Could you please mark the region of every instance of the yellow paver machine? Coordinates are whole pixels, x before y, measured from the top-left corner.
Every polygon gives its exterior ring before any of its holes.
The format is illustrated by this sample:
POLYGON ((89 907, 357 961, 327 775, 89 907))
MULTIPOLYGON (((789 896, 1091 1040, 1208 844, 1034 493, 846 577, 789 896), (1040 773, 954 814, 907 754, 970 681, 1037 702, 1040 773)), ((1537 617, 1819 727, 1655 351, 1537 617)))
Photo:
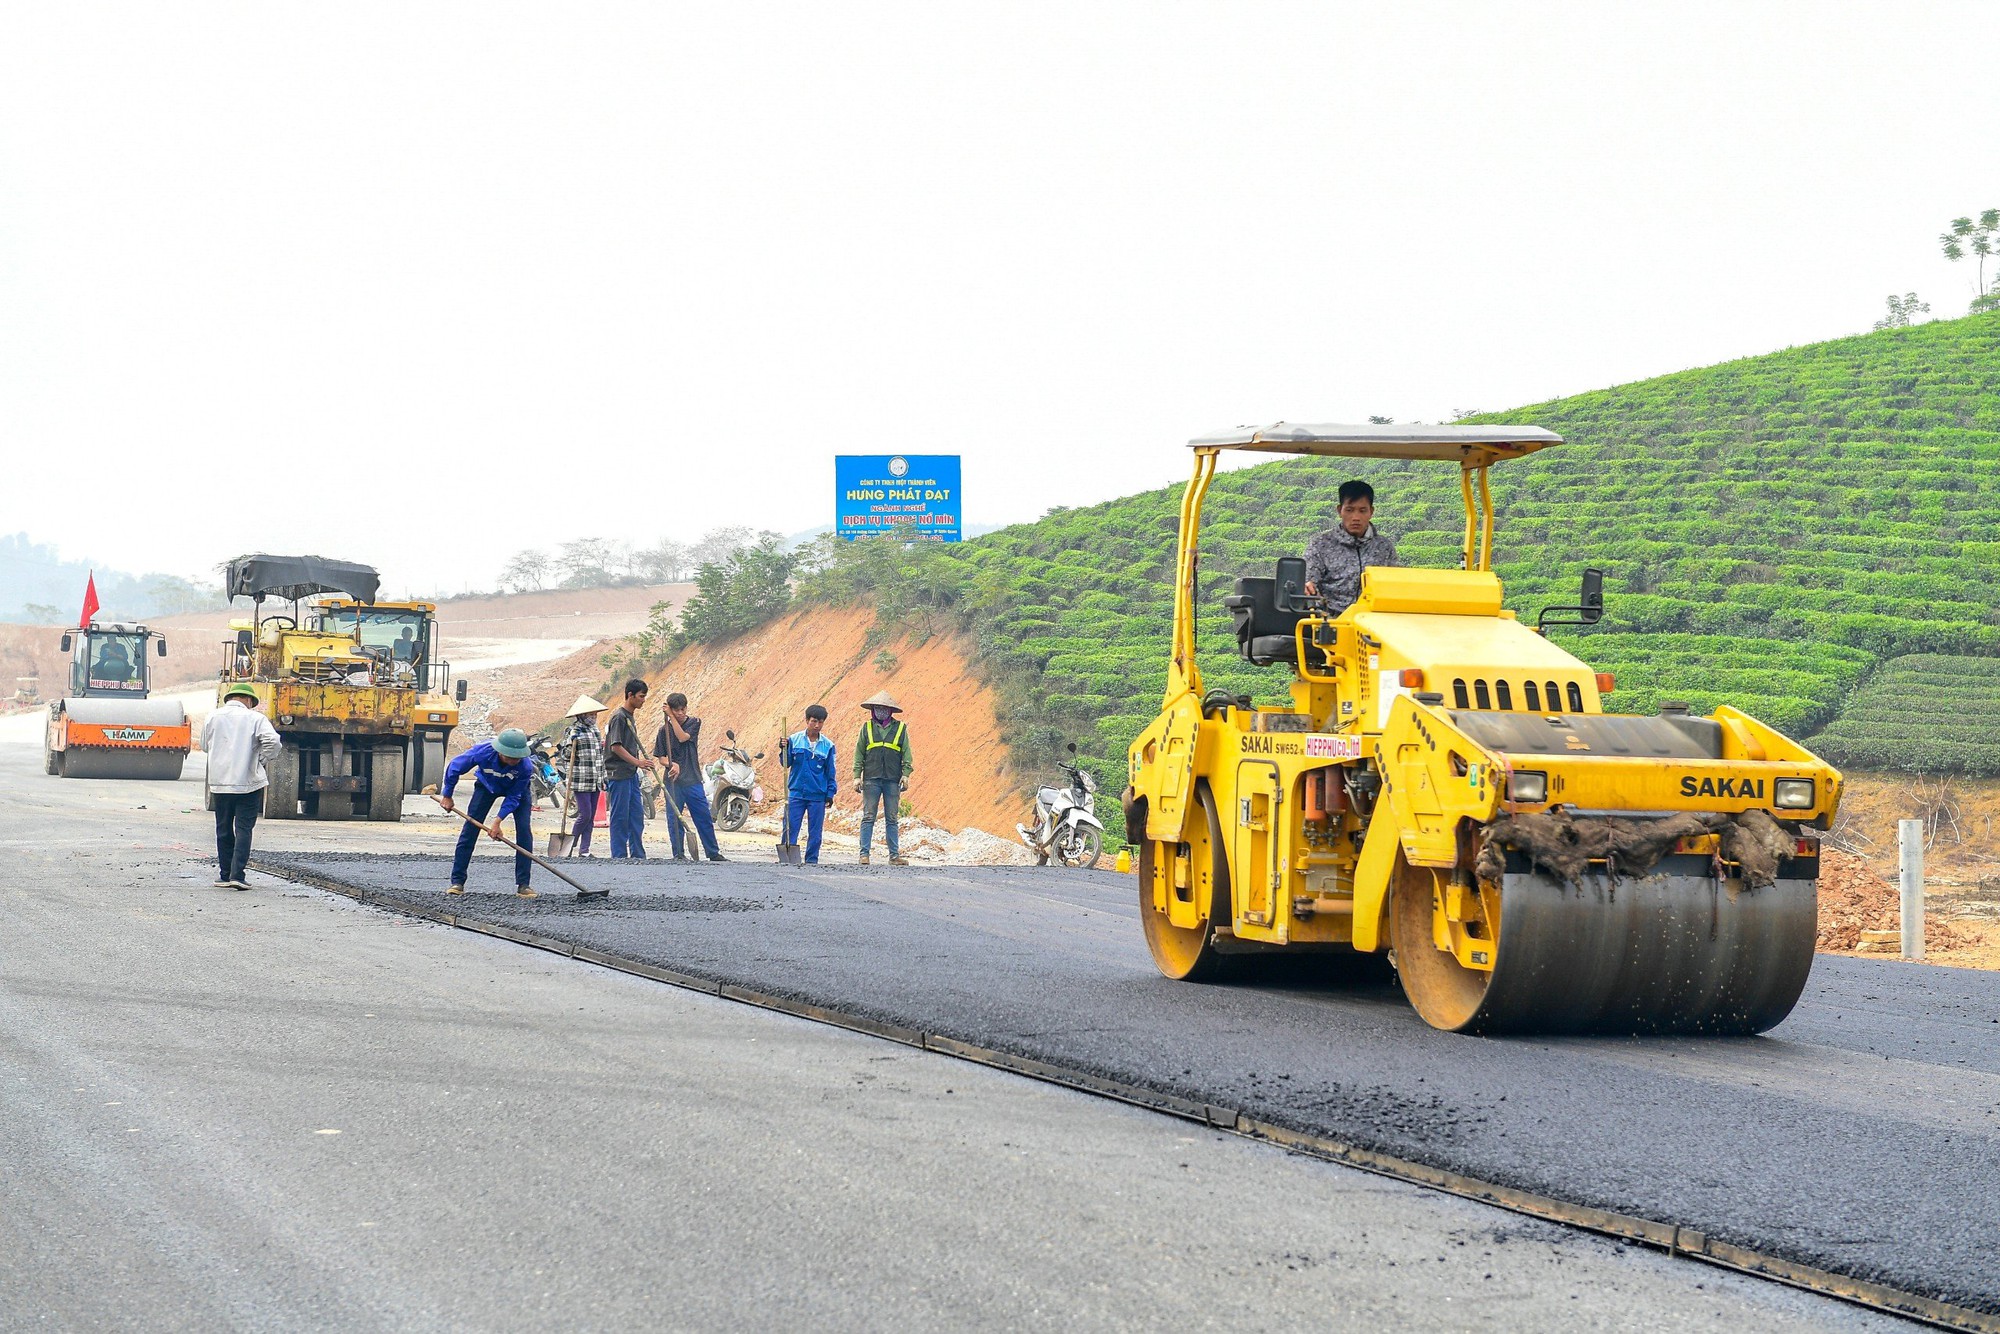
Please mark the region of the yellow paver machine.
POLYGON ((227 593, 254 601, 250 618, 233 622, 217 684, 218 705, 231 686, 252 685, 284 745, 270 769, 264 813, 267 818, 399 820, 403 795, 440 781, 450 732, 458 725, 464 682, 451 695, 450 665, 442 660, 433 603, 378 601, 379 574, 368 566, 314 556, 240 556, 226 567, 227 593), (263 615, 263 602, 275 596, 292 604, 289 614, 263 615))
MULTIPOLYGON (((1140 913, 1153 958, 1166 976, 1194 981, 1257 973, 1261 962, 1298 955, 1389 951, 1405 993, 1426 1022, 1453 1032, 1761 1032, 1784 1019, 1801 993, 1815 952, 1819 830, 1830 827, 1840 795, 1841 774, 1774 730, 1727 706, 1704 718, 1672 704, 1653 717, 1604 712, 1610 681, 1506 611, 1491 563, 1493 528, 1490 466, 1562 442, 1546 429, 1496 426, 1297 426, 1282 424, 1193 440, 1195 470, 1182 499, 1170 667, 1162 711, 1130 748, 1127 829, 1139 846, 1140 913), (1337 612, 1307 593, 1303 559, 1278 559, 1273 578, 1242 578, 1226 602, 1244 658, 1291 671, 1290 701, 1272 706, 1204 689, 1195 657, 1198 532, 1203 501, 1222 450, 1445 462, 1459 467, 1466 515, 1462 569, 1368 568, 1355 603, 1337 612)), ((1601 576, 1588 571, 1579 605, 1542 613, 1557 623, 1596 623, 1602 612, 1601 576)))

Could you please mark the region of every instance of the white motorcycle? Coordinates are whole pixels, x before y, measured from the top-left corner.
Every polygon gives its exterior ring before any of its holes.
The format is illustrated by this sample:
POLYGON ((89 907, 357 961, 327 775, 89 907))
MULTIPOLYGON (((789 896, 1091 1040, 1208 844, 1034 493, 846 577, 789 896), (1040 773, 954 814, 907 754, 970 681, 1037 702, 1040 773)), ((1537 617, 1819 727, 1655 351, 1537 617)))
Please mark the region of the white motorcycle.
POLYGON ((731 730, 725 733, 729 743, 722 747, 720 756, 706 768, 704 782, 710 809, 718 829, 732 831, 740 829, 747 820, 752 806, 763 804, 765 797, 754 768, 754 761, 764 757, 762 751, 753 756, 735 743, 737 735, 731 730))
MULTIPOLYGON (((1065 787, 1041 787, 1035 796, 1035 825, 1016 824, 1018 834, 1036 857, 1036 865, 1047 865, 1052 857, 1062 865, 1080 869, 1091 869, 1100 857, 1104 828, 1094 815, 1095 778, 1073 761, 1061 766, 1071 781, 1065 787)), ((1077 747, 1071 742, 1067 748, 1073 757, 1077 747)))

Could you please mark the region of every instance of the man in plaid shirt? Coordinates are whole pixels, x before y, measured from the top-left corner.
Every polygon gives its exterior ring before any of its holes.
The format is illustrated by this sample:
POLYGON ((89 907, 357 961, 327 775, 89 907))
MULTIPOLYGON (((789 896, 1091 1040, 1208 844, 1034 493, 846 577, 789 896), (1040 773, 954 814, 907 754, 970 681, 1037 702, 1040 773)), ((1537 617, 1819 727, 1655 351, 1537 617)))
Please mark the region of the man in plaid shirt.
POLYGON ((581 696, 567 716, 573 721, 563 740, 569 755, 568 777, 577 812, 571 838, 579 856, 588 857, 596 813, 606 781, 604 762, 605 751, 603 738, 596 725, 596 716, 605 706, 588 696, 581 696))

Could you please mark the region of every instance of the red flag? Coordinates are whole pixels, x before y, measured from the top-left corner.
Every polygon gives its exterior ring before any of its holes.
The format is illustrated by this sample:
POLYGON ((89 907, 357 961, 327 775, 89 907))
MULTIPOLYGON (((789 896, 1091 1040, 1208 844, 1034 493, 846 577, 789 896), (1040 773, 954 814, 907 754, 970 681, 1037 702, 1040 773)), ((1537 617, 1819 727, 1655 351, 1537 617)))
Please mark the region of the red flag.
POLYGON ((78 628, 88 628, 94 615, 98 612, 100 605, 94 582, 94 570, 89 577, 78 628))

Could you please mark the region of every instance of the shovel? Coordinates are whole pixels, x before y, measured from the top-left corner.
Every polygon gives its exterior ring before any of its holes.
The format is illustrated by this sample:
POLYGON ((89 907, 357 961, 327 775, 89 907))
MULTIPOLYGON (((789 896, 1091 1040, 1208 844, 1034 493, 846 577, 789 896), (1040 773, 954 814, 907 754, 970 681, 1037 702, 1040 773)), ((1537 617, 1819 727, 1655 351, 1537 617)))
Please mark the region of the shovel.
POLYGON ((575 771, 574 743, 572 743, 571 756, 564 783, 564 800, 559 829, 547 835, 546 844, 547 855, 552 858, 561 858, 573 855, 572 845, 574 838, 571 832, 572 813, 574 798, 573 786, 575 771))
MULTIPOLYGON (((789 832, 789 812, 788 804, 785 813, 780 816, 779 839, 776 845, 777 860, 780 864, 797 866, 804 864, 799 844, 785 841, 789 832)), ((779 752, 785 769, 789 769, 790 761, 788 719, 781 719, 781 734, 779 742, 779 752)))
MULTIPOLYGON (((579 901, 587 901, 609 897, 609 889, 588 890, 542 858, 501 835, 498 840, 521 855, 525 855, 533 862, 576 890, 576 896, 579 901)), ((485 831, 486 827, 481 825, 465 812, 454 808, 450 812, 457 815, 468 824, 485 831)), ((424 788, 425 795, 429 795, 442 807, 444 801, 437 795, 436 786, 424 788)))

